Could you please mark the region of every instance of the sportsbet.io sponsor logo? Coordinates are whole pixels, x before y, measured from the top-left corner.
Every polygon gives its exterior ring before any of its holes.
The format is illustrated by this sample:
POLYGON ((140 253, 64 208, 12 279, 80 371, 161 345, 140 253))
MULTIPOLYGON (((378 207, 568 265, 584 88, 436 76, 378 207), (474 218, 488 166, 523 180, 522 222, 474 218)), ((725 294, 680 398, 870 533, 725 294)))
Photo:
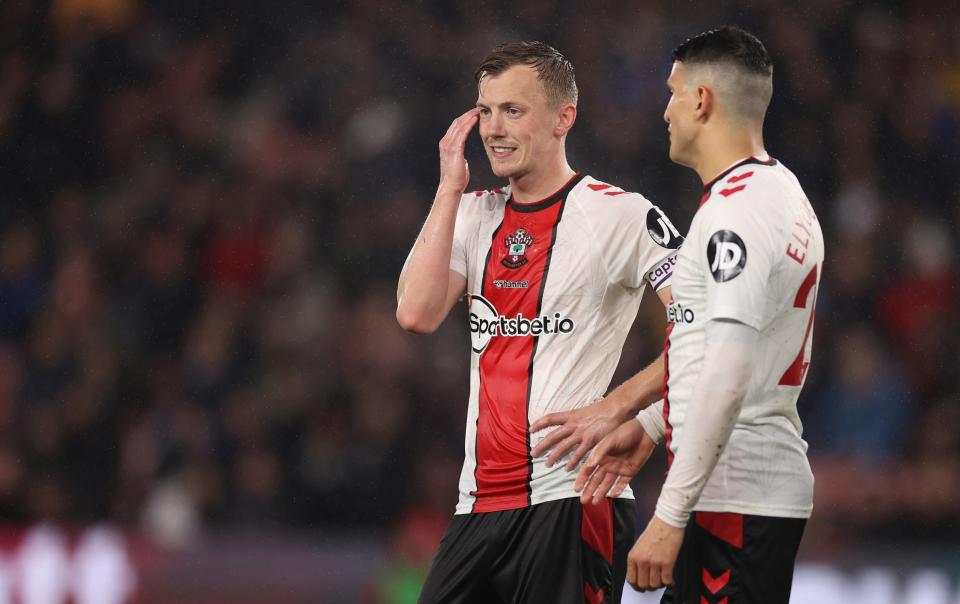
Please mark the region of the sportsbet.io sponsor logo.
POLYGON ((472 348, 475 353, 483 353, 493 336, 513 337, 536 336, 572 333, 576 329, 575 321, 558 313, 531 318, 524 317, 522 313, 510 318, 500 315, 491 302, 480 295, 471 295, 469 306, 469 320, 472 348))
POLYGON ((688 324, 693 323, 695 319, 695 315, 694 311, 679 304, 674 302, 667 307, 667 320, 669 323, 682 324, 688 324))

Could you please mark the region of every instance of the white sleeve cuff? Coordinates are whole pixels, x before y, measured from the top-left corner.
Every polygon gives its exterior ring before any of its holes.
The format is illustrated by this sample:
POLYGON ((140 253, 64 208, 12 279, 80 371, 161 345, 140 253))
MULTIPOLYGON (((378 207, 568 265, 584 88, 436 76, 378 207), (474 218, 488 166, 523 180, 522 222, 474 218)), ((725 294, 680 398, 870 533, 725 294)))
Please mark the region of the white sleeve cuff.
POLYGON ((663 415, 663 401, 662 399, 640 411, 636 418, 640 423, 645 431, 655 443, 659 444, 663 439, 665 435, 666 425, 663 415))

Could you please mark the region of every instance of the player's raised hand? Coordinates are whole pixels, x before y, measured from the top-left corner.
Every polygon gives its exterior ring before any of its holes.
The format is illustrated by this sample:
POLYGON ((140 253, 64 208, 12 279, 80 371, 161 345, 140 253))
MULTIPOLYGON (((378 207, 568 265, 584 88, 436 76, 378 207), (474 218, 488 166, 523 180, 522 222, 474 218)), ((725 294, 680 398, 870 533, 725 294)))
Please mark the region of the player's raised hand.
POLYGON ((683 539, 684 529, 671 526, 654 516, 643 533, 632 548, 628 556, 627 567, 627 581, 636 591, 650 591, 674 584, 673 571, 683 539))
POLYGON ((538 457, 552 448, 545 465, 550 468, 563 457, 572 451, 564 469, 572 471, 588 451, 619 426, 622 419, 603 398, 589 405, 570 411, 547 414, 538 419, 531 427, 531 432, 535 433, 551 426, 559 426, 555 430, 546 435, 532 450, 533 457, 538 457))
POLYGON ((440 165, 440 188, 454 191, 459 194, 465 190, 469 182, 469 170, 464 151, 467 138, 470 132, 479 120, 479 109, 472 108, 452 122, 446 133, 439 143, 440 165))
POLYGON ((626 487, 648 460, 656 446, 655 442, 646 432, 637 420, 629 420, 600 441, 580 470, 574 485, 575 491, 581 492, 581 503, 599 503, 606 497, 617 497, 626 487))

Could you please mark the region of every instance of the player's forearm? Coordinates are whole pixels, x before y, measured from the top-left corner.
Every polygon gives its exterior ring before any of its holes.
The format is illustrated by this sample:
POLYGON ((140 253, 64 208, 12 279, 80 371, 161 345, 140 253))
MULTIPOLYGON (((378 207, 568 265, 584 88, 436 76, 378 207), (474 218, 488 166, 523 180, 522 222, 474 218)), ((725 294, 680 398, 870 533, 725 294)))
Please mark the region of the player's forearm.
POLYGON ((605 397, 606 402, 620 419, 621 423, 635 417, 639 412, 662 398, 662 394, 664 375, 664 361, 662 353, 657 359, 648 366, 620 385, 605 397))
POLYGON ((710 321, 707 326, 707 349, 702 370, 698 379, 690 405, 685 415, 682 435, 677 445, 677 451, 656 507, 656 515, 665 522, 676 527, 685 527, 690 513, 697 502, 708 479, 724 450, 737 421, 748 386, 754 346, 757 334, 756 330, 741 323, 710 321))
POLYGON ((431 210, 404 265, 399 280, 397 295, 398 300, 397 319, 404 328, 418 331, 417 326, 434 326, 442 319, 448 288, 451 252, 456 218, 461 192, 441 187, 438 191, 431 210))

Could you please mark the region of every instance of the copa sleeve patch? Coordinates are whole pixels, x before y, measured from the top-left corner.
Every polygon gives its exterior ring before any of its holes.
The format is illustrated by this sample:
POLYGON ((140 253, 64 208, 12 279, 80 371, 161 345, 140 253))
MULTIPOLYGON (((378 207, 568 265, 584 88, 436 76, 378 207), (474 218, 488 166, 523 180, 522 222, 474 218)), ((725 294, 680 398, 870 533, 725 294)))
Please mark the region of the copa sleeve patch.
POLYGON ((744 242, 735 232, 728 230, 721 230, 716 232, 710 237, 707 247, 707 260, 712 276, 716 282, 721 283, 734 279, 744 270, 747 260, 747 251, 744 242))

